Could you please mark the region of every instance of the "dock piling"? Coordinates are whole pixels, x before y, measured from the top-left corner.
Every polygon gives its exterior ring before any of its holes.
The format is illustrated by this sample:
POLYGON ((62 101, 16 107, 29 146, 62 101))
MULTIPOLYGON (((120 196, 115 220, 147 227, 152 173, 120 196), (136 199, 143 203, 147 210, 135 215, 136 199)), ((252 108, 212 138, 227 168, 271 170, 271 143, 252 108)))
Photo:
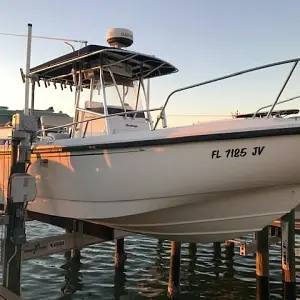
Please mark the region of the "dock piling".
MULTIPOLYGON (((83 226, 82 222, 78 221, 79 220, 74 220, 73 223, 73 233, 82 233, 83 231, 82 225, 83 226)), ((81 254, 80 249, 76 248, 75 248, 71 250, 71 259, 73 260, 77 260, 75 261, 80 262, 81 256, 81 254)))
MULTIPOLYGON (((65 252, 64 255, 67 260, 69 260, 71 257, 71 250, 69 250, 65 252)), ((69 228, 65 230, 66 234, 71 233, 72 233, 72 229, 69 228)))
POLYGON ((228 240, 226 241, 225 242, 225 254, 228 260, 233 260, 234 254, 235 256, 234 249, 235 245, 232 241, 228 240))
POLYGON ((195 255, 197 251, 197 244, 195 243, 190 243, 189 246, 189 253, 193 255, 195 255))
POLYGON ((283 282, 283 300, 296 300, 296 281, 295 258, 295 212, 293 209, 291 212, 285 215, 281 219, 281 231, 282 237, 281 244, 282 260, 283 282))
MULTIPOLYGON (((24 203, 14 203, 9 194, 7 198, 6 212, 9 216, 9 223, 7 227, 5 242, 4 260, 3 275, 3 286, 7 288, 16 295, 20 296, 21 292, 21 276, 22 254, 22 244, 26 241, 21 241, 21 239, 26 239, 25 232, 24 209, 24 203)), ((25 173, 25 163, 18 162, 18 148, 20 143, 18 141, 12 140, 11 145, 11 175, 18 173, 25 173)))
POLYGON ((124 264, 126 259, 125 246, 124 238, 120 238, 115 240, 115 270, 123 270, 124 264))
POLYGON ((8 217, 8 223, 6 229, 3 264, 3 286, 20 297, 21 291, 21 277, 22 255, 23 246, 26 242, 25 219, 26 202, 34 200, 36 192, 35 179, 31 176, 26 174, 26 164, 30 162, 30 146, 29 142, 31 134, 36 131, 36 125, 33 117, 15 114, 12 119, 11 143, 10 150, 10 175, 8 181, 7 201, 6 205, 5 212, 8 217))
POLYGON ((263 229, 255 234, 257 242, 256 265, 256 296, 257 300, 265 300, 270 299, 269 276, 269 230, 268 226, 263 229))
POLYGON ((179 299, 180 293, 180 274, 181 254, 181 242, 177 242, 173 241, 171 243, 170 270, 169 276, 168 291, 168 297, 172 299, 179 299))
POLYGON ((214 259, 220 259, 221 257, 221 243, 219 242, 215 242, 213 243, 214 255, 214 259))

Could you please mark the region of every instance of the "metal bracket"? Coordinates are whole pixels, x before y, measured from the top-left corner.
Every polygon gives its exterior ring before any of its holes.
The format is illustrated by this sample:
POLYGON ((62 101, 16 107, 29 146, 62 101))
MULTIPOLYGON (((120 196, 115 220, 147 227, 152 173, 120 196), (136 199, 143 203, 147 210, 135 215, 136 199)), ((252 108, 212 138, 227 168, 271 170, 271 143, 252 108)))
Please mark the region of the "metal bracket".
MULTIPOLYGON (((242 241, 237 239, 229 240, 229 242, 231 242, 239 246, 240 248, 240 254, 241 256, 245 256, 252 253, 255 253, 257 249, 257 241, 255 240, 247 242, 246 241, 242 241)), ((280 242, 280 238, 276 236, 270 236, 268 240, 269 244, 269 245, 274 244, 276 244, 280 242)))

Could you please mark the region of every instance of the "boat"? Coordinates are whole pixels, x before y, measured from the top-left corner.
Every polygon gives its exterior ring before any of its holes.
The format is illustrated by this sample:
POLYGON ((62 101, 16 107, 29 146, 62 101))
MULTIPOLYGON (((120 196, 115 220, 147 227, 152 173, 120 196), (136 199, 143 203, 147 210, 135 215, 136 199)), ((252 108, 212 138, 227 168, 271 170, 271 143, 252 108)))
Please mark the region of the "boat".
MULTIPOLYGON (((40 118, 41 126, 32 145, 31 161, 27 168, 28 172, 36 178, 37 190, 36 200, 28 204, 27 210, 41 214, 86 220, 126 231, 175 241, 208 243, 242 237, 250 232, 259 231, 300 204, 300 184, 298 156, 300 152, 300 119, 296 116, 290 118, 274 116, 274 108, 280 103, 279 94, 265 117, 255 117, 237 118, 200 123, 189 126, 168 127, 166 109, 172 95, 251 72, 292 63, 292 69, 283 87, 282 92, 300 59, 281 61, 241 71, 177 89, 171 93, 161 107, 150 108, 150 83, 153 78, 157 80, 177 73, 178 69, 172 64, 155 56, 128 50, 133 42, 133 32, 127 29, 113 28, 106 33, 109 46, 89 45, 41 64, 30 69, 29 76, 45 84, 46 88, 59 87, 74 94, 75 107, 73 120, 67 123, 64 116, 44 116, 40 118), (46 121, 54 126, 44 126, 46 121), (157 120, 152 116, 157 113, 157 120)), ((2 189, 6 191, 9 172, 9 146, 0 146, 0 160, 2 189)))

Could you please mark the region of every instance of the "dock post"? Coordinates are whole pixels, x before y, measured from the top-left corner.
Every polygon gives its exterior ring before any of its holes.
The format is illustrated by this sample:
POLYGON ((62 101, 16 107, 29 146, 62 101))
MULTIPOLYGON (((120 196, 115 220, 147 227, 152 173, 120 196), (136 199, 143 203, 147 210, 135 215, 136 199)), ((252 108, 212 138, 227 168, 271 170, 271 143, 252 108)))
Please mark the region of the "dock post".
POLYGON ((235 254, 234 251, 235 244, 229 240, 226 240, 225 243, 225 254, 228 260, 232 260, 235 254))
POLYGON ((81 256, 80 249, 72 249, 71 252, 71 257, 73 260, 80 261, 81 256))
POLYGON ((220 259, 221 257, 221 243, 219 242, 215 242, 213 243, 214 255, 214 259, 220 259))
MULTIPOLYGON (((67 251, 64 253, 65 258, 68 260, 71 258, 71 250, 67 251)), ((72 233, 72 230, 70 229, 66 229, 66 233, 72 233)))
POLYGON ((220 274, 220 270, 219 266, 222 264, 221 257, 221 243, 219 242, 214 242, 213 245, 213 255, 215 268, 213 269, 215 270, 214 272, 216 276, 216 279, 219 279, 220 274))
POLYGON ((168 289, 168 297, 172 299, 179 299, 180 293, 180 274, 181 254, 181 242, 177 242, 173 241, 171 243, 171 247, 170 268, 169 278, 168 289))
MULTIPOLYGON (((8 184, 7 201, 5 212, 9 217, 9 222, 6 227, 5 246, 3 264, 3 286, 19 297, 21 293, 21 279, 22 257, 22 251, 23 245, 26 241, 25 220, 25 211, 26 207, 24 202, 14 202, 11 195, 11 176, 17 173, 26 173, 26 164, 28 159, 30 132, 32 133, 37 130, 31 121, 25 130, 24 124, 21 124, 17 114, 11 123, 15 123, 12 127, 10 163, 10 176, 8 184)), ((25 101, 24 114, 28 116, 28 106, 29 98, 30 80, 29 76, 30 70, 31 45, 32 33, 32 24, 28 24, 26 63, 25 92, 25 101)))
POLYGON ((25 218, 25 214, 26 206, 25 202, 34 200, 34 196, 31 194, 36 192, 31 184, 34 179, 31 175, 25 176, 26 170, 26 164, 30 162, 30 144, 29 142, 31 134, 36 131, 36 126, 33 117, 22 117, 21 114, 17 114, 12 117, 12 130, 10 152, 10 176, 8 180, 7 197, 5 212, 9 219, 6 230, 3 265, 3 286, 20 297, 21 290, 22 245, 26 243, 25 218), (14 180, 21 174, 23 178, 23 190, 19 185, 15 185, 14 180), (19 191, 16 193, 16 188, 19 191))
POLYGON ((197 250, 197 244, 195 243, 190 243, 189 246, 189 252, 194 255, 196 254, 197 250))
POLYGON ((162 239, 158 239, 158 243, 161 244, 163 244, 164 240, 162 239))
MULTIPOLYGON (((71 259, 76 261, 79 262, 81 258, 81 256, 80 249, 76 249, 76 248, 71 250, 71 259)), ((75 233, 78 232, 82 233, 82 228, 79 227, 82 226, 82 222, 78 221, 79 220, 74 220, 73 223, 73 230, 71 230, 75 233)))
POLYGON ((256 300, 265 300, 270 299, 269 278, 269 230, 268 226, 260 231, 255 233, 257 243, 256 264, 256 300))
MULTIPOLYGON (((3 272, 3 286, 7 288, 16 295, 20 296, 21 292, 21 278, 22 256, 22 244, 26 241, 21 239, 26 239, 25 233, 24 208, 24 203, 14 203, 8 193, 6 209, 6 212, 9 216, 9 222, 7 226, 5 241, 4 261, 3 272)), ((21 142, 13 139, 12 138, 11 145, 11 170, 10 175, 17 173, 25 173, 25 162, 18 162, 18 149, 21 142)))
POLYGON ((124 265, 126 259, 125 246, 124 238, 120 238, 115 240, 115 270, 119 270, 121 271, 123 269, 124 265))
POLYGON ((283 300, 296 300, 296 281, 295 258, 295 211, 293 210, 288 214, 284 215, 281 219, 281 227, 282 237, 281 242, 282 260, 283 282, 283 300))
POLYGON ((234 262, 234 260, 233 260, 235 252, 234 253, 234 248, 235 246, 233 242, 226 240, 225 243, 225 252, 224 250, 225 258, 225 264, 227 268, 226 272, 224 272, 223 276, 227 278, 233 278, 234 270, 234 266, 233 268, 234 262))

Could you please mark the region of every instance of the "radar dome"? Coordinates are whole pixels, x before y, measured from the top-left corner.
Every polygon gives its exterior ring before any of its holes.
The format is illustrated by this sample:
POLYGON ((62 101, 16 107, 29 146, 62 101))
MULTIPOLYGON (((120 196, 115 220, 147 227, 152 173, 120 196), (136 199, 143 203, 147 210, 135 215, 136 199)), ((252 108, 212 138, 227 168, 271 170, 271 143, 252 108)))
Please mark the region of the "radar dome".
POLYGON ((107 41, 110 45, 110 46, 118 48, 127 47, 131 46, 133 43, 133 32, 130 30, 123 28, 112 28, 108 30, 106 35, 107 41))

